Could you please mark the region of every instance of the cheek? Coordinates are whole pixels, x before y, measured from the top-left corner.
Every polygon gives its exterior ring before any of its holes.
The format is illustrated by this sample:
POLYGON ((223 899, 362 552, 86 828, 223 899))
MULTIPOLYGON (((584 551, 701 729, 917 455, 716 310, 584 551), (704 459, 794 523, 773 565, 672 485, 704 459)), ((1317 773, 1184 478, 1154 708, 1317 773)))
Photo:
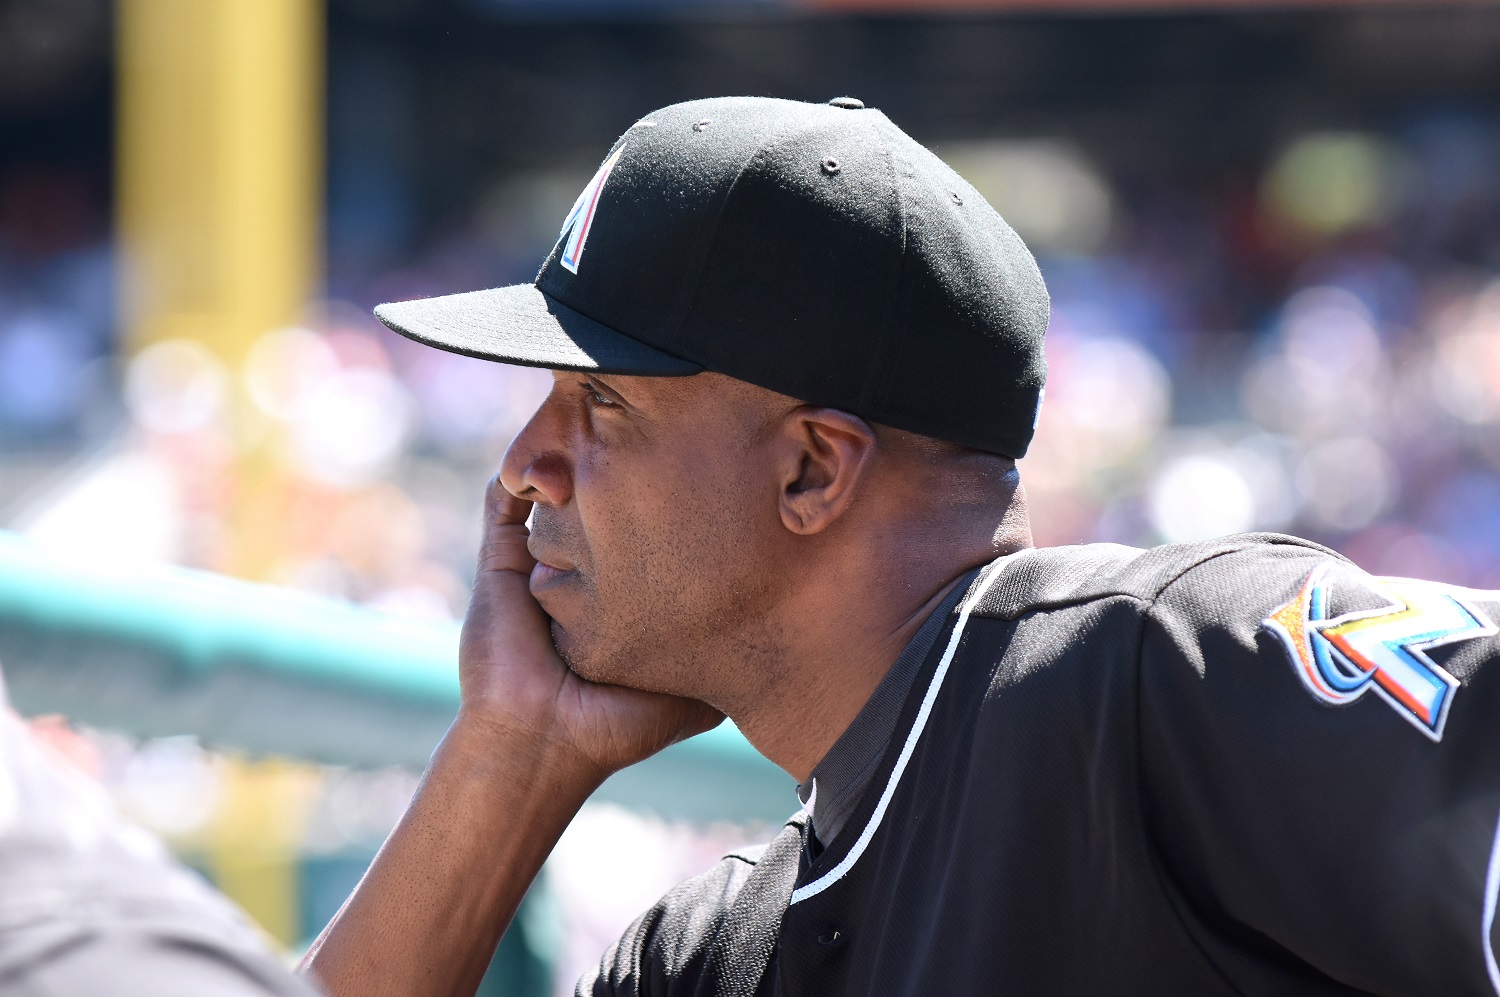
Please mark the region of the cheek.
POLYGON ((766 527, 757 514, 757 495, 740 467, 727 471, 708 463, 701 454, 686 452, 657 462, 649 478, 634 476, 624 481, 603 473, 589 483, 590 510, 580 501, 599 597, 616 605, 600 607, 607 613, 679 615, 712 598, 712 590, 724 584, 726 574, 746 569, 757 533, 766 527))
POLYGON ((728 465, 720 455, 680 446, 675 453, 649 461, 617 457, 613 462, 578 468, 575 509, 587 560, 574 598, 558 617, 553 639, 575 670, 586 678, 699 698, 713 694, 713 663, 734 657, 726 648, 741 646, 747 627, 766 617, 778 587, 774 540, 778 526, 774 491, 759 483, 749 460, 728 465))

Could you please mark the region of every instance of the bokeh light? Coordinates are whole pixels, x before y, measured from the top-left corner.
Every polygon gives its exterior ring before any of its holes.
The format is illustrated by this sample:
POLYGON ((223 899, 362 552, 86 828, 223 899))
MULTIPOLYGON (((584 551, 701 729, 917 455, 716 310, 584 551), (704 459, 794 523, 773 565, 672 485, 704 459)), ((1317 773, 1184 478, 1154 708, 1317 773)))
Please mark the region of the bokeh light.
POLYGON ((1178 458, 1167 464, 1155 478, 1150 495, 1151 522, 1162 538, 1170 542, 1187 542, 1247 531, 1255 524, 1255 501, 1251 486, 1231 462, 1218 455, 1193 455, 1178 458))
POLYGON ((131 361, 126 371, 124 393, 128 411, 146 429, 160 433, 181 433, 205 428, 223 421, 227 402, 228 369, 207 347, 194 340, 172 339, 149 345, 131 361))
POLYGON ((1036 251, 1085 255, 1099 250, 1109 235, 1114 209, 1112 188, 1082 150, 1066 143, 1049 140, 995 140, 982 142, 944 145, 936 151, 986 198, 1036 251))
POLYGON ((1402 167, 1399 151, 1382 136, 1351 132, 1329 132, 1306 135, 1291 143, 1279 156, 1265 178, 1264 194, 1274 218, 1298 231, 1323 236, 1335 235, 1353 228, 1372 225, 1388 220, 1396 208, 1400 191, 1402 167))

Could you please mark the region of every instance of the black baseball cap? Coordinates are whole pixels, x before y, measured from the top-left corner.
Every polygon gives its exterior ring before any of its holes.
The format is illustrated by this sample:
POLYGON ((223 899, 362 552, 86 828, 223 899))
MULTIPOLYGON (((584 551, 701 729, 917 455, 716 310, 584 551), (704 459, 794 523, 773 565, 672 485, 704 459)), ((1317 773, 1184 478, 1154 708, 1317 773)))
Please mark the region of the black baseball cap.
POLYGON ((679 376, 712 370, 818 405, 835 407, 883 424, 1017 458, 1025 455, 1046 380, 1042 341, 1049 317, 1048 291, 1023 241, 967 182, 878 111, 848 97, 821 104, 734 96, 671 105, 639 120, 617 141, 566 219, 560 238, 533 283, 380 305, 375 316, 402 335, 452 352, 514 364, 617 374, 679 376))

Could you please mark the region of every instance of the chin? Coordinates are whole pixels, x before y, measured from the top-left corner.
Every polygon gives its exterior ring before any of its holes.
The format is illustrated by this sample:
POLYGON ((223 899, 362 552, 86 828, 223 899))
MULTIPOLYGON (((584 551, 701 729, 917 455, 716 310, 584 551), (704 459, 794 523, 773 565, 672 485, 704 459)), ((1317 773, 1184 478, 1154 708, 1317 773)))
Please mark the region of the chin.
POLYGON ((551 625, 552 641, 560 657, 576 675, 591 682, 623 686, 650 692, 674 692, 651 680, 650 669, 643 669, 638 661, 630 660, 618 653, 618 646, 611 646, 607 652, 598 645, 597 638, 591 639, 589 635, 575 634, 554 620, 551 625))
POLYGON ((565 627, 553 620, 550 625, 551 638, 555 648, 562 659, 575 674, 590 681, 601 682, 610 681, 601 673, 607 670, 600 668, 597 655, 591 653, 586 641, 581 641, 565 627))

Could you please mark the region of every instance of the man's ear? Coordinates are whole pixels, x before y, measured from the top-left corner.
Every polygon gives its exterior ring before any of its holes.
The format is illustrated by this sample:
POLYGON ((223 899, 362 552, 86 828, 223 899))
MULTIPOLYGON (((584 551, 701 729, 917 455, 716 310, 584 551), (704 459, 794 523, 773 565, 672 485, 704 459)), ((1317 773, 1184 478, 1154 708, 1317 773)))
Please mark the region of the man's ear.
POLYGON ((803 405, 787 414, 782 428, 786 443, 779 497, 779 512, 783 524, 789 531, 801 535, 812 535, 823 531, 847 511, 859 485, 873 463, 877 437, 872 427, 861 418, 840 410, 803 405))

